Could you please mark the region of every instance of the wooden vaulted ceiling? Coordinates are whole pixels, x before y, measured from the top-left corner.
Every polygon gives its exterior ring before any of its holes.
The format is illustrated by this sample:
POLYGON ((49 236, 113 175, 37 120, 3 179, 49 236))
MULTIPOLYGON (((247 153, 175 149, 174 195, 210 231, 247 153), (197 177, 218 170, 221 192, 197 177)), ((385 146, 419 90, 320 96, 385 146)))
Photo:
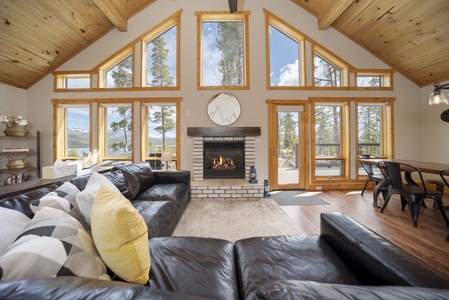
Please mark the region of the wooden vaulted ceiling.
MULTIPOLYGON (((0 82, 6 84, 23 88, 28 88, 114 28, 124 32, 127 31, 127 21, 135 14, 157 0, 0 0, 0 82)), ((290 0, 318 18, 317 25, 320 30, 326 30, 331 26, 358 44, 419 86, 424 86, 449 79, 449 0, 419 0, 290 0)))

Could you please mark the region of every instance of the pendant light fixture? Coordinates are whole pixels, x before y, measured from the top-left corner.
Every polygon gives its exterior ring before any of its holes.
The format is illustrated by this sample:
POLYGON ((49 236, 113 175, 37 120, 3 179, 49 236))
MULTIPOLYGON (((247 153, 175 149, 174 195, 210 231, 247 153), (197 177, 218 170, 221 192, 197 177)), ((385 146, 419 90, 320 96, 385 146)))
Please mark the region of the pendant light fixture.
POLYGON ((434 105, 443 103, 447 105, 449 105, 449 101, 448 96, 444 91, 441 90, 445 89, 449 89, 449 84, 445 84, 441 85, 439 83, 435 83, 434 87, 434 91, 429 95, 429 105, 434 105))

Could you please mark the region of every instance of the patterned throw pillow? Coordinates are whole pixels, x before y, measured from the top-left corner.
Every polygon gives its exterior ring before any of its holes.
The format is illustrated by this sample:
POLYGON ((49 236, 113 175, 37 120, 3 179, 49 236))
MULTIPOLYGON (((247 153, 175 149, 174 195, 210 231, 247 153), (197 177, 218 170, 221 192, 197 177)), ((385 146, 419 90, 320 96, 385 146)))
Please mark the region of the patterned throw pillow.
POLYGON ((76 201, 76 196, 80 191, 76 186, 69 182, 65 182, 54 191, 49 193, 40 199, 31 201, 30 206, 31 210, 35 213, 43 207, 51 207, 63 210, 63 211, 68 212, 72 209, 77 206, 76 201))
POLYGON ((120 193, 117 187, 109 180, 103 175, 98 173, 99 172, 94 172, 90 177, 86 185, 85 189, 76 195, 76 203, 78 204, 79 208, 85 219, 90 226, 91 222, 91 213, 92 205, 97 194, 101 186, 103 185, 116 192, 120 193))
POLYGON ((100 258, 92 239, 79 222, 62 210, 53 208, 43 207, 37 213, 14 243, 0 257, 0 280, 10 280, 62 276, 77 276, 107 280, 111 280, 106 271, 106 267, 100 258))
POLYGON ((92 206, 92 236, 99 253, 107 266, 118 276, 125 281, 145 285, 149 278, 150 258, 148 240, 148 233, 147 226, 143 218, 127 199, 119 192, 112 191, 106 187, 102 186, 99 191, 92 206))
POLYGON ((50 207, 54 208, 59 209, 66 212, 80 222, 87 231, 90 232, 90 225, 87 223, 76 202, 76 197, 80 190, 73 184, 69 182, 65 182, 54 191, 47 194, 41 198, 30 202, 30 206, 31 210, 35 213, 44 207, 50 207))

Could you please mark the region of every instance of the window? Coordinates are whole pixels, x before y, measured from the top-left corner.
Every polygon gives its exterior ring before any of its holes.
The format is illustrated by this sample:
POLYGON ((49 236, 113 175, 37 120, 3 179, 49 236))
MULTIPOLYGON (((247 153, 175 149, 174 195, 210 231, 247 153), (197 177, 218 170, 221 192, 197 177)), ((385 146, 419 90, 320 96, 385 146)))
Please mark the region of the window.
POLYGON ((101 148, 103 149, 103 157, 107 159, 128 158, 132 158, 132 108, 131 104, 119 104, 101 103, 101 129, 103 140, 103 144, 101 148))
POLYGON ((319 104, 315 105, 315 112, 314 116, 315 128, 315 144, 315 176, 324 176, 330 179, 336 176, 345 176, 345 158, 344 160, 345 147, 343 140, 344 135, 343 128, 343 112, 344 112, 342 104, 335 104, 319 104))
POLYGON ((382 76, 378 76, 362 75, 357 75, 357 86, 360 87, 382 87, 382 76))
POLYGON ((278 29, 273 25, 269 25, 269 76, 270 80, 269 87, 283 87, 287 86, 294 87, 298 87, 303 82, 301 74, 301 60, 302 37, 298 37, 297 33, 295 38, 291 37, 290 33, 288 34, 278 29))
POLYGON ((91 150, 91 108, 89 103, 77 103, 61 100, 58 102, 54 100, 54 111, 56 128, 55 129, 55 134, 57 138, 55 146, 55 157, 58 159, 77 159, 87 156, 91 150))
POLYGON ((199 75, 198 80, 198 89, 219 89, 232 87, 236 89, 249 89, 248 44, 247 40, 248 32, 248 18, 246 13, 223 14, 203 13, 197 13, 200 38, 201 40, 198 52, 199 57, 198 64, 199 75))
POLYGON ((178 121, 179 103, 167 102, 150 102, 144 104, 146 116, 147 126, 146 142, 143 148, 143 152, 146 154, 144 159, 149 160, 153 169, 160 169, 165 162, 160 161, 162 151, 171 151, 173 155, 173 161, 168 163, 170 169, 176 169, 176 163, 178 150, 179 130, 178 121))
POLYGON ((66 107, 66 115, 67 125, 65 129, 66 135, 66 157, 70 158, 83 157, 87 157, 90 151, 90 110, 89 106, 84 107, 66 107))
POLYGON ((132 55, 129 55, 124 59, 108 70, 106 71, 105 76, 105 87, 109 88, 126 87, 132 87, 132 55))
POLYGON ((142 83, 142 87, 147 87, 163 89, 176 87, 179 88, 179 61, 180 57, 179 53, 180 37, 180 13, 177 13, 148 32, 142 39, 144 57, 143 66, 142 83))
POLYGON ((392 90, 392 84, 393 78, 391 70, 355 70, 356 76, 356 86, 366 88, 380 88, 392 90))
POLYGON ((133 86, 133 47, 128 47, 120 53, 116 55, 112 58, 107 60, 99 69, 99 76, 98 76, 100 88, 125 88, 133 86))
POLYGON ((91 86, 91 81, 90 74, 88 73, 78 73, 68 74, 64 72, 54 72, 55 78, 55 90, 62 89, 89 89, 91 86))
POLYGON ((348 78, 349 70, 348 66, 336 58, 326 52, 322 48, 315 47, 313 59, 314 86, 319 87, 335 87, 348 86, 348 78))

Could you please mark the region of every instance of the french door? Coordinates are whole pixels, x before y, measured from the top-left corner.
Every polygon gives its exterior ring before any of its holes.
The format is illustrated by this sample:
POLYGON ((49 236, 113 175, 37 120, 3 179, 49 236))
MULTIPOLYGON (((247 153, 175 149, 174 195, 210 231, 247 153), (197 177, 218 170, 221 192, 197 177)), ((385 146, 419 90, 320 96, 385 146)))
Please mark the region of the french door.
POLYGON ((304 108, 304 104, 287 101, 288 105, 279 101, 268 101, 269 113, 268 119, 269 123, 269 180, 270 188, 274 190, 299 189, 305 189, 305 149, 304 108))

